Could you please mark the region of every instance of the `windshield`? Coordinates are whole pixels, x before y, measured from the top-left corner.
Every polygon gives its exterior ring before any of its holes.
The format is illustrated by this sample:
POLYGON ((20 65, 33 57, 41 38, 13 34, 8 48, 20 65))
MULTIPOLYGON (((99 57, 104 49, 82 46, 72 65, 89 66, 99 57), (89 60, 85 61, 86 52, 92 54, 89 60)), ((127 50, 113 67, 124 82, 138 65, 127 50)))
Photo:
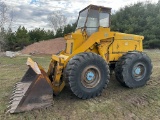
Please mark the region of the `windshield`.
POLYGON ((109 27, 109 13, 105 12, 100 12, 100 16, 99 17, 100 21, 99 22, 100 26, 105 27, 109 27))
POLYGON ((98 10, 90 9, 87 22, 86 25, 86 29, 87 27, 86 31, 88 36, 89 36, 93 33, 97 31, 98 31, 99 21, 99 11, 98 10))
POLYGON ((87 17, 88 9, 84 10, 84 11, 80 13, 78 21, 77 28, 75 29, 81 28, 85 26, 85 22, 87 17))

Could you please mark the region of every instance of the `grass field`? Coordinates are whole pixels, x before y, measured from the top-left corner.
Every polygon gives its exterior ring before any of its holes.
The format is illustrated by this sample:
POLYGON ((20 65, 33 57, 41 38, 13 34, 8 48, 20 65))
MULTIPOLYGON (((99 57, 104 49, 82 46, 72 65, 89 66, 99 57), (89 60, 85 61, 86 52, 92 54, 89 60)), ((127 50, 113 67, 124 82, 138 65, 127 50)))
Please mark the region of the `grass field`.
MULTIPOLYGON (((159 120, 160 118, 160 51, 156 50, 146 50, 147 54, 149 55, 152 60, 153 68, 153 72, 150 81, 148 81, 147 85, 143 87, 135 89, 129 89, 122 86, 117 82, 113 74, 107 89, 104 90, 101 96, 92 99, 86 100, 81 100, 74 96, 68 87, 65 88, 60 95, 54 98, 54 105, 46 109, 38 110, 17 114, 7 114, 5 113, 9 100, 12 90, 14 84, 21 79, 24 74, 28 68, 25 64, 27 57, 18 57, 12 58, 4 57, 0 57, 0 120, 45 120, 43 119, 50 120, 76 120, 80 119, 85 120, 104 120, 108 119, 111 120, 115 119, 120 120, 159 120)), ((40 64, 47 70, 50 60, 50 56, 32 56, 33 60, 38 62, 40 64)))

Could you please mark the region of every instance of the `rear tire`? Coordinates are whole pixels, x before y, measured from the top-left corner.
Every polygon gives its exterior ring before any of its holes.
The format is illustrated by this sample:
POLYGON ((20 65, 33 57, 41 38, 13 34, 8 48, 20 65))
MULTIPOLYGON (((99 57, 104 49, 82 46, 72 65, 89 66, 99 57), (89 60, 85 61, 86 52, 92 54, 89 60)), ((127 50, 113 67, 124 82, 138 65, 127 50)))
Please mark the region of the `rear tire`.
POLYGON ((88 52, 84 53, 81 53, 71 58, 66 67, 65 72, 65 80, 66 78, 69 82, 69 85, 71 89, 72 92, 78 97, 82 99, 87 99, 100 95, 103 89, 106 88, 107 85, 109 81, 109 68, 107 64, 104 59, 100 56, 94 53, 88 52))
POLYGON ((121 84, 130 88, 134 88, 144 86, 149 79, 152 72, 152 66, 150 58, 144 53, 138 52, 131 52, 127 53, 120 58, 116 64, 115 73, 116 78, 121 84))

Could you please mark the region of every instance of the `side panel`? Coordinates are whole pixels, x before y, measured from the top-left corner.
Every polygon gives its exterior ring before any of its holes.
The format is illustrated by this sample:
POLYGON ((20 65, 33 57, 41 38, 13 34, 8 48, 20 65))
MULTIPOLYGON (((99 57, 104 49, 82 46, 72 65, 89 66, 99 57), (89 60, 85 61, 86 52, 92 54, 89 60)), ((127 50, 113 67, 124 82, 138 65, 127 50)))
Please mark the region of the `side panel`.
POLYGON ((118 32, 110 32, 114 35, 113 39, 114 39, 112 44, 109 47, 109 52, 108 52, 109 54, 107 58, 107 60, 108 62, 113 61, 117 61, 121 56, 127 52, 132 51, 143 51, 142 40, 143 42, 144 36, 137 35, 131 34, 122 33, 118 32))
POLYGON ((113 44, 110 46, 109 51, 109 60, 107 61, 117 61, 119 58, 120 57, 125 53, 131 51, 143 51, 142 42, 142 40, 124 40, 120 39, 122 40, 114 40, 113 44))
POLYGON ((115 40, 113 44, 113 48, 112 46, 113 52, 111 53, 122 53, 135 50, 140 51, 141 51, 141 46, 140 48, 141 44, 140 46, 140 41, 136 40, 115 40))

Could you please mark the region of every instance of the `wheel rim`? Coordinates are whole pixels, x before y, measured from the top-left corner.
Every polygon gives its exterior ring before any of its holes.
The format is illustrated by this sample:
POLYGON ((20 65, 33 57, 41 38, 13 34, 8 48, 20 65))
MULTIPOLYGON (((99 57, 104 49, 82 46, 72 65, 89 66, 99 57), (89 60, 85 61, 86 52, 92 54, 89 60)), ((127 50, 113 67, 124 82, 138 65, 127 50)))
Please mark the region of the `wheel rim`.
POLYGON ((98 68, 94 66, 90 66, 86 67, 83 71, 81 75, 81 82, 84 87, 89 88, 94 88, 96 85, 97 87, 97 85, 99 82, 101 78, 100 70, 98 68))
POLYGON ((146 73, 146 68, 144 64, 142 63, 139 63, 135 64, 132 71, 132 75, 135 79, 137 81, 141 81, 144 77, 146 73))

